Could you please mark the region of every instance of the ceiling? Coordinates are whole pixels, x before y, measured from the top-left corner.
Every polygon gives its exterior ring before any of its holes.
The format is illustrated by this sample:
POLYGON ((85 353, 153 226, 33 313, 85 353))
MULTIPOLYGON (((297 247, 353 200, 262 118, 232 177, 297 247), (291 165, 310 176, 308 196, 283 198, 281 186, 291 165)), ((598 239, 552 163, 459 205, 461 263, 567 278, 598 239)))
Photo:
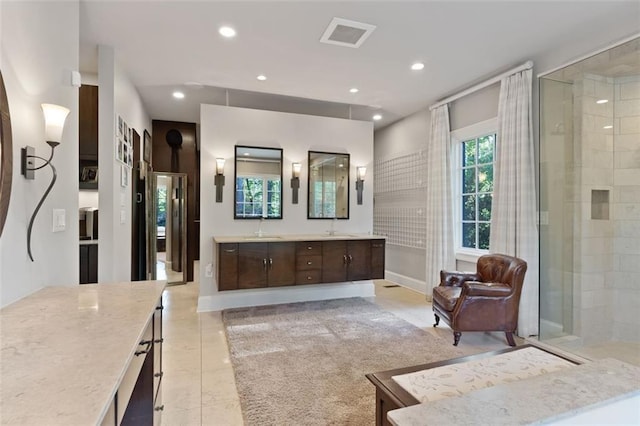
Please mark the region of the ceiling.
POLYGON ((98 73, 97 45, 108 45, 115 49, 117 59, 139 92, 146 109, 152 119, 199 122, 199 104, 206 103, 369 120, 375 112, 384 116, 374 127, 380 128, 426 107, 441 99, 531 59, 537 74, 640 31, 640 1, 597 1, 353 1, 349 2, 317 1, 276 2, 270 1, 106 1, 80 0, 80 66, 83 73, 98 73), (359 49, 323 43, 319 40, 334 17, 375 25, 375 29, 359 49), (221 25, 230 25, 238 32, 236 37, 227 40, 217 33, 221 25), (422 71, 411 71, 410 64, 420 60, 426 65, 422 71), (174 90, 184 91, 185 98, 177 101, 171 95, 174 90), (267 75, 266 82, 255 79, 258 74, 267 75), (353 86, 360 90, 354 94, 348 92, 353 86))

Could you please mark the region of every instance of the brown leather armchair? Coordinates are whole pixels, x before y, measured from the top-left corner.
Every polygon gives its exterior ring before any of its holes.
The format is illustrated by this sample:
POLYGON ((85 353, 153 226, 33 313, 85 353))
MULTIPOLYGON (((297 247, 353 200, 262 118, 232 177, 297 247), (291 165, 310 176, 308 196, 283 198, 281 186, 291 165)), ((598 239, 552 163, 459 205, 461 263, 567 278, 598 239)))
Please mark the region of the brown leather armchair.
POLYGON ((454 333, 454 346, 458 345, 462 331, 504 331, 508 342, 510 346, 515 346, 514 336, 517 326, 520 297, 527 266, 525 260, 502 254, 491 254, 482 256, 477 260, 477 273, 448 272, 444 270, 440 272, 440 285, 433 289, 433 309, 435 316, 435 328, 441 319, 451 327, 454 333))

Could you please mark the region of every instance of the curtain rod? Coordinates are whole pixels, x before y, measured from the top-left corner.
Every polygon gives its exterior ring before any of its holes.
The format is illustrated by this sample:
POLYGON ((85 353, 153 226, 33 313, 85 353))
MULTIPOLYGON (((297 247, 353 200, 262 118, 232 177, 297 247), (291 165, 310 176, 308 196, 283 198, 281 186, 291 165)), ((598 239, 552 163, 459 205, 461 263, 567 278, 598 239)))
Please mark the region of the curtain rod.
POLYGON ((471 87, 464 90, 456 94, 446 98, 429 107, 430 111, 438 107, 468 95, 491 85, 502 80, 502 78, 512 75, 523 70, 531 69, 533 66, 533 62, 529 60, 523 64, 503 73, 483 82, 471 87))

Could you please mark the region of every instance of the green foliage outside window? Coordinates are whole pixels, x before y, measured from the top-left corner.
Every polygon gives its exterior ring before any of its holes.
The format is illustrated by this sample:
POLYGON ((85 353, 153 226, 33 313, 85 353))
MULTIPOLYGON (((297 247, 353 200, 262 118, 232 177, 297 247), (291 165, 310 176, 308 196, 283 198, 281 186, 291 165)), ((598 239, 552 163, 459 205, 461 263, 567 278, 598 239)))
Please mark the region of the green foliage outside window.
POLYGON ((489 250, 491 210, 494 175, 494 161, 496 134, 491 134, 462 142, 462 149, 462 247, 489 250))

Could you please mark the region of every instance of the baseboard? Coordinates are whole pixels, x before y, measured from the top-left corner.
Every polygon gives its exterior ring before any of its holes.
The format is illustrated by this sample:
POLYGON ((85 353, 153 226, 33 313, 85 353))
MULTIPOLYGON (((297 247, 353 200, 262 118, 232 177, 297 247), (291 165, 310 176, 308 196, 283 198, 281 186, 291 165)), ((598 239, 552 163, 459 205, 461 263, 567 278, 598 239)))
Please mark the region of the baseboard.
POLYGON ((406 276, 389 271, 385 271, 385 279, 416 291, 422 294, 426 294, 425 290, 426 288, 426 282, 422 281, 406 276))
POLYGON ((291 287, 225 291, 212 295, 199 297, 198 304, 198 312, 219 311, 224 309, 244 307, 287 303, 355 297, 375 297, 375 287, 372 280, 365 280, 356 282, 299 286, 291 287))

